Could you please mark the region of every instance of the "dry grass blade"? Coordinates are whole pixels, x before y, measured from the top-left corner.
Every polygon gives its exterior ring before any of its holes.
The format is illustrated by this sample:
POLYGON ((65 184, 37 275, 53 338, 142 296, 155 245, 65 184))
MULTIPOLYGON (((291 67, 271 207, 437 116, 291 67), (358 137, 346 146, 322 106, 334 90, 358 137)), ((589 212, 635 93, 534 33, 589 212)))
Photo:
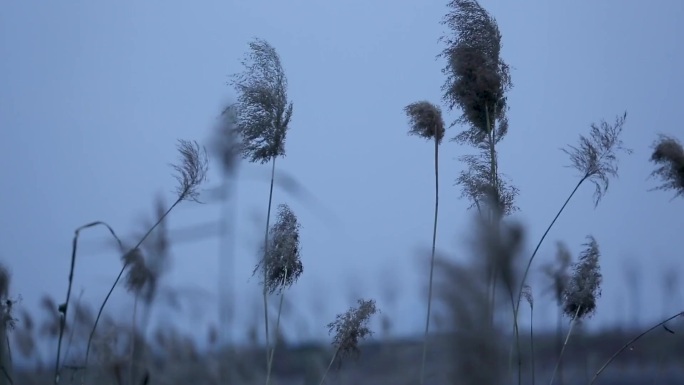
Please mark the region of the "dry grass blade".
POLYGON ((660 179, 661 183, 652 190, 672 190, 676 193, 674 198, 684 196, 684 149, 681 144, 676 138, 665 135, 660 135, 653 145, 653 151, 650 159, 657 167, 651 174, 652 178, 660 179))

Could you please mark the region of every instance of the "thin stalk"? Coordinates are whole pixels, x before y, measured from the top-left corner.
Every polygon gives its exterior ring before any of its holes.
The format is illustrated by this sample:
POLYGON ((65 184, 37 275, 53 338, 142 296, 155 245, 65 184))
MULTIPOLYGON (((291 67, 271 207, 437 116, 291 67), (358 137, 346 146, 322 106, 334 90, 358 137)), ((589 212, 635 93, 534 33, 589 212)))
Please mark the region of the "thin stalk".
POLYGON ((554 379, 560 363, 562 359, 563 354, 567 345, 578 315, 581 308, 579 305, 576 312, 571 321, 570 327, 567 334, 558 359, 554 368, 551 379, 549 383, 551 385, 553 385, 554 379))
MULTIPOLYGON (((556 348, 560 356, 560 351, 562 348, 563 336, 562 338, 563 321, 562 323, 563 316, 562 309, 559 309, 558 314, 557 320, 556 335, 556 348)), ((560 385, 564 384, 563 377, 563 363, 560 361, 558 371, 558 377, 560 385)), ((559 301, 559 308, 561 305, 559 301)))
MULTIPOLYGON (((485 104, 485 114, 486 120, 490 161, 490 183, 492 194, 490 198, 491 202, 490 213, 490 220, 492 225, 497 224, 496 230, 498 231, 499 214, 498 213, 500 202, 498 180, 498 168, 495 144, 495 132, 494 128, 495 122, 490 119, 489 110, 487 104, 485 104)), ((490 326, 494 324, 494 314, 496 295, 496 290, 498 271, 498 266, 495 264, 491 265, 489 288, 490 292, 489 305, 490 326)))
POLYGON ((579 188, 590 175, 585 173, 585 176, 581 178, 560 209, 543 234, 529 259, 520 284, 518 292, 516 305, 513 312, 515 337, 519 345, 519 333, 517 320, 519 311, 522 294, 522 290, 525 284, 533 261, 539 250, 541 245, 555 223, 579 188))
POLYGON ((336 349, 333 355, 325 372, 324 373, 320 382, 319 385, 323 385, 326 377, 328 373, 331 368, 334 361, 337 356, 339 349, 336 349))
POLYGON ((135 358, 134 360, 135 348, 135 341, 136 337, 135 335, 136 323, 137 311, 139 300, 139 295, 137 292, 135 296, 132 318, 131 336, 130 341, 131 339, 130 353, 130 366, 129 371, 130 383, 133 384, 134 382, 134 366, 135 358))
POLYGON ((439 186, 439 167, 438 169, 439 159, 439 142, 438 137, 435 133, 434 139, 435 149, 434 155, 435 154, 434 164, 435 168, 435 205, 432 244, 428 296, 428 300, 424 338, 421 366, 420 381, 420 385, 424 384, 425 371, 428 337, 431 309, 433 286, 434 263, 435 259, 436 241, 438 220, 439 186))
POLYGON ((58 340, 57 355, 55 362, 54 383, 58 384, 60 380, 60 359, 62 342, 71 295, 75 266, 77 252, 78 240, 81 231, 85 229, 97 226, 105 226, 118 243, 119 246, 122 246, 122 242, 111 227, 107 223, 100 221, 95 221, 79 227, 75 230, 72 242, 72 248, 70 269, 66 299, 62 310, 59 334, 58 340))
MULTIPOLYGON (((272 366, 274 354, 277 344, 277 338, 279 330, 279 326, 282 312, 282 308, 284 300, 285 293, 281 292, 280 298, 277 318, 276 323, 275 333, 276 337, 273 344, 273 348, 271 349, 270 354, 267 365, 268 365, 267 372, 266 385, 270 385, 272 366)), ((285 274, 283 278, 283 287, 287 279, 287 269, 285 269, 285 274)))
POLYGON ((266 346, 265 346, 267 370, 268 368, 270 342, 269 327, 268 312, 267 289, 267 267, 266 269, 268 250, 268 238, 270 222, 270 214, 272 206, 272 200, 274 183, 275 165, 276 157, 272 157, 272 165, 270 185, 268 206, 267 213, 266 227, 264 241, 264 257, 262 262, 263 266, 263 288, 262 292, 263 296, 264 314, 265 338, 266 346))
POLYGON ((668 322, 680 316, 684 316, 684 312, 680 312, 676 314, 655 325, 633 338, 625 344, 605 362, 603 366, 597 371, 589 383, 589 385, 592 385, 598 377, 612 362, 616 358, 630 346, 637 341, 655 329, 664 325, 668 322))
MULTIPOLYGON (((86 351, 84 368, 88 367, 89 354, 97 325, 100 319, 106 304, 119 281, 128 265, 128 262, 125 262, 113 284, 107 294, 103 302, 100 307, 93 326, 89 335, 86 351)), ((179 197, 166 211, 131 250, 137 249, 166 217, 183 199, 179 197)), ((55 382, 58 383, 58 377, 55 382)), ((74 248, 74 254, 75 252, 75 246, 74 248)), ((72 265, 73 263, 73 257, 72 259, 72 265)), ((84 376, 85 374, 85 368, 84 370, 84 376)))
POLYGON ((234 381, 232 357, 233 342, 231 324, 233 319, 235 288, 235 282, 234 277, 228 278, 228 274, 234 274, 235 261, 234 254, 235 224, 236 214, 237 206, 236 169, 227 170, 224 174, 224 185, 222 191, 222 210, 220 224, 219 265, 219 278, 218 282, 219 298, 220 321, 219 322, 220 348, 228 350, 229 361, 225 365, 221 365, 219 375, 222 384, 230 383, 234 381), (234 180, 231 185, 231 176, 234 180))
MULTIPOLYGON (((522 363, 521 346, 519 338, 516 339, 516 344, 518 355, 517 354, 518 362, 518 385, 522 384, 522 363)), ((510 284, 507 284, 507 287, 512 308, 514 309, 515 307, 514 299, 513 294, 513 289, 510 284)), ((512 345, 509 351, 509 373, 511 369, 512 353, 512 345)), ((516 329, 517 331, 517 322, 514 322, 516 329)))
POLYGON ((530 304, 531 313, 530 314, 530 337, 531 359, 531 369, 532 381, 532 385, 535 385, 535 376, 536 372, 535 365, 535 352, 534 345, 533 322, 533 306, 534 305, 530 304))

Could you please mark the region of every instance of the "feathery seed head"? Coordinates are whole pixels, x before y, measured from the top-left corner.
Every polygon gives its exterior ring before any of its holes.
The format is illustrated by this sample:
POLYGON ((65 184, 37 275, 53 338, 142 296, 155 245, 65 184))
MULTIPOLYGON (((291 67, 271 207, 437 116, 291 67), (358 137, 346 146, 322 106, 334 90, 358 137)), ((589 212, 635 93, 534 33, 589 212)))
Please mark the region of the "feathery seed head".
POLYGON ((345 314, 338 314, 335 321, 328 324, 329 333, 335 333, 332 345, 343 355, 353 355, 359 353, 358 345, 360 341, 374 333, 368 328, 368 323, 371 317, 378 311, 374 300, 368 300, 358 299, 358 308, 351 307, 345 314))
POLYGON ((178 182, 177 191, 178 199, 183 200, 189 200, 201 203, 198 199, 199 195, 198 187, 206 180, 208 168, 208 162, 206 150, 200 147, 198 143, 194 141, 178 140, 178 150, 181 156, 180 164, 173 164, 171 165, 176 172, 174 176, 178 182))
MULTIPOLYGON (((463 114, 458 121, 471 125, 471 135, 479 137, 476 141, 480 141, 485 134, 493 129, 495 119, 504 120, 507 108, 505 94, 512 86, 508 65, 500 57, 501 37, 496 20, 475 0, 452 0, 447 6, 452 9, 442 22, 454 33, 455 37, 442 37, 447 46, 440 55, 448 60, 443 72, 448 76, 442 88, 444 92, 443 98, 450 108, 459 107, 463 114)), ((505 133, 506 124, 502 131, 496 135, 500 137, 505 133)))
POLYGON ((250 53, 241 61, 245 71, 234 75, 230 84, 235 87, 238 94, 238 101, 236 105, 236 128, 241 137, 241 150, 243 157, 253 162, 266 163, 276 157, 285 155, 285 140, 293 110, 293 104, 288 101, 287 92, 288 83, 279 56, 274 47, 264 40, 256 39, 249 44, 250 53))
POLYGON ((581 319, 595 312, 597 299, 601 294, 602 275, 600 271, 599 259, 600 254, 597 242, 593 236, 587 236, 588 241, 584 244, 585 248, 581 253, 578 262, 574 265, 574 269, 565 291, 564 296, 564 304, 563 311, 567 316, 581 319))
POLYGON ((684 149, 681 144, 676 138, 665 135, 660 135, 658 139, 653 145, 653 152, 651 156, 651 161, 658 167, 651 173, 651 177, 660 179, 662 183, 653 190, 675 190, 675 197, 684 196, 684 149))
POLYGON ((266 269, 266 276, 267 282, 263 283, 269 293, 274 293, 292 285, 297 281, 303 271, 303 266, 300 257, 301 248, 299 231, 301 226, 292 210, 285 204, 278 205, 278 218, 275 224, 270 229, 269 245, 265 256, 266 262, 260 261, 255 268, 253 273, 260 269, 266 269))
POLYGON ((445 128, 442 116, 441 109, 437 106, 427 101, 421 101, 410 104, 403 109, 409 119, 410 128, 409 134, 429 139, 435 138, 440 144, 444 136, 445 128))
POLYGON ((624 147, 621 136, 627 115, 626 111, 622 116, 618 116, 614 124, 610 124, 603 120, 600 124, 592 123, 589 137, 580 134, 579 147, 570 146, 566 149, 562 149, 570 158, 572 166, 582 173, 583 178, 590 180, 595 186, 595 207, 608 190, 610 178, 618 178, 618 152, 632 153, 631 149, 624 147))

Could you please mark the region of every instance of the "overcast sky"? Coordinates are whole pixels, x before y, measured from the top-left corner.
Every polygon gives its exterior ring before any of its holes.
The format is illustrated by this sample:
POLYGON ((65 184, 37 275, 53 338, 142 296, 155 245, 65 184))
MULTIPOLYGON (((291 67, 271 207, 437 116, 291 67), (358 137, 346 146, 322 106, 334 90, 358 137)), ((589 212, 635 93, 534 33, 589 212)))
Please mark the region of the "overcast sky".
MULTIPOLYGON (((94 220, 104 220, 125 236, 139 230, 140 219, 151 216, 155 194, 162 193, 172 202, 174 183, 169 163, 176 160, 176 139, 195 139, 206 145, 221 109, 236 96, 226 83, 229 75, 241 70, 239 60, 254 37, 264 38, 277 49, 289 79, 289 95, 295 106, 284 159, 278 161, 277 172, 292 176, 314 196, 304 199, 277 188, 274 203, 289 203, 301 221, 304 273, 289 295, 291 312, 301 315, 284 321, 291 338, 323 338, 326 324, 361 296, 375 299, 401 335, 419 333, 424 321, 426 282, 433 216, 433 146, 409 135, 403 106, 420 99, 440 103, 444 61, 434 58, 444 48, 437 40, 446 30, 439 22, 447 10, 445 1, 258 1, 183 2, 121 1, 117 3, 4 1, 0 20, 0 258, 13 272, 12 292, 23 297, 21 305, 34 311, 44 293, 64 301, 73 229, 94 220), (382 293, 395 290, 394 303, 382 293)), ((566 242, 576 256, 587 235, 593 234, 601 246, 604 290, 592 326, 630 321, 635 313, 645 323, 681 309, 682 295, 662 296, 664 271, 684 271, 679 253, 684 217, 684 202, 668 193, 647 191, 657 182, 648 180, 650 145, 660 132, 684 138, 679 112, 684 104, 683 1, 587 0, 567 2, 482 0, 482 4, 496 17, 503 36, 503 57, 512 67, 513 88, 510 92, 510 132, 500 146, 500 167, 520 190, 517 216, 528 228, 528 250, 532 248, 578 179, 560 148, 574 143, 590 124, 628 112, 624 141, 635 153, 621 160, 620 175, 596 210, 593 205, 591 184, 584 185, 549 235, 535 267, 552 258, 557 240, 566 242), (625 271, 631 265, 642 279, 629 283, 625 271)), ((164 285, 182 290, 189 305, 173 319, 182 328, 201 330, 216 319, 218 242, 210 225, 190 235, 184 228, 218 221, 220 205, 183 203, 170 217, 168 226, 179 235, 173 246, 172 269, 164 285)), ((240 323, 234 334, 242 336, 249 323, 259 318, 258 279, 250 279, 263 229, 268 195, 268 166, 244 164, 240 171, 236 283, 239 289, 240 323)), ((453 182, 462 166, 455 158, 471 150, 446 141, 441 146, 441 196, 438 249, 456 259, 466 259, 465 239, 472 215, 453 182)), ((107 234, 102 229, 84 232, 73 289, 91 303, 100 303, 121 266, 116 253, 103 244, 107 234)), ((535 280, 537 325, 552 325, 555 312, 535 280)), ((117 289, 109 309, 121 311, 133 302, 123 289, 117 289)), ((214 163, 207 189, 221 183, 218 165, 214 163)), ((445 119, 451 122, 459 113, 445 111, 445 119)), ((446 134, 453 137, 462 127, 452 127, 446 134)), ((176 314, 160 308, 158 314, 176 314)))

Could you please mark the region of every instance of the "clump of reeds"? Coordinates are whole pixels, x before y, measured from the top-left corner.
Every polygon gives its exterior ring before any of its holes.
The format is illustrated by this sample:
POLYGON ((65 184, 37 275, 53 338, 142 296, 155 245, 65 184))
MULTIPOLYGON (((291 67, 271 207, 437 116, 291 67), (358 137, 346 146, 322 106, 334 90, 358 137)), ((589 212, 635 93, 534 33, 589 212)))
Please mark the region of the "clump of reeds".
MULTIPOLYGON (((190 201, 199 202, 199 187, 206 179, 208 168, 207 152, 194 141, 179 140, 177 148, 180 154, 180 162, 170 165, 175 172, 174 177, 178 183, 176 187, 176 200, 163 214, 159 219, 142 237, 135 246, 130 249, 124 255, 137 250, 170 212, 179 204, 184 201, 190 201)), ((111 226, 102 221, 95 221, 82 226, 76 229, 72 244, 71 263, 66 298, 65 302, 55 307, 59 311, 60 323, 58 334, 57 355, 55 361, 54 380, 55 384, 60 382, 62 340, 66 326, 68 307, 70 303, 77 251, 78 241, 81 231, 94 227, 101 226, 106 227, 121 250, 125 249, 123 243, 111 226)), ((85 356, 85 365, 87 369, 91 344, 100 318, 107 302, 119 281, 129 267, 129 263, 136 262, 136 258, 124 259, 123 266, 100 307, 88 339, 85 356)), ((139 277, 135 272, 128 277, 137 278, 128 281, 135 282, 139 277)))
POLYGON ((487 321, 490 313, 487 271, 477 264, 459 264, 440 257, 436 261, 438 275, 437 284, 438 296, 446 313, 448 336, 449 370, 446 374, 449 384, 479 385, 484 384, 502 384, 505 378, 505 353, 502 342, 503 334, 495 324, 487 321))

